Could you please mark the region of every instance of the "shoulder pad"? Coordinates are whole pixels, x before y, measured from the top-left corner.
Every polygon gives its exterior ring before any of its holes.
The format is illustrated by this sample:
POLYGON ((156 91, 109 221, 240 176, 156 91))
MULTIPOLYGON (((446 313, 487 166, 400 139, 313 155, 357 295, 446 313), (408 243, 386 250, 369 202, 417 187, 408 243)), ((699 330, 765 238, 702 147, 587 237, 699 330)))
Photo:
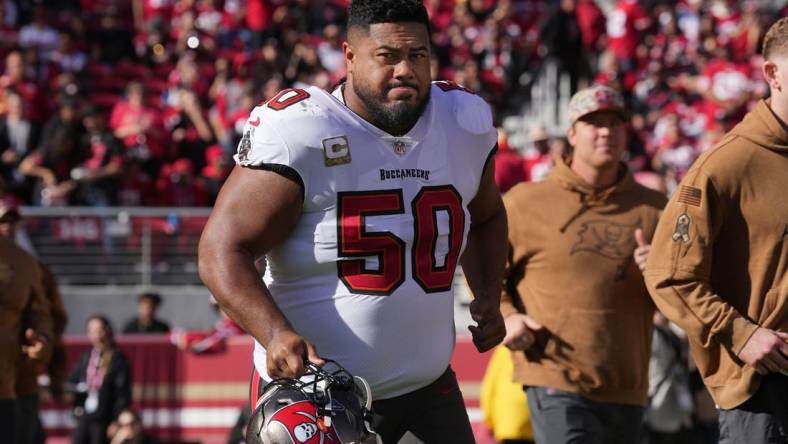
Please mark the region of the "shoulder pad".
POLYGON ((257 115, 263 114, 272 120, 278 120, 284 117, 325 116, 325 111, 315 96, 315 87, 310 87, 306 89, 289 88, 281 91, 270 99, 260 103, 255 109, 257 115))
POLYGON ((463 129, 475 135, 480 135, 489 132, 493 124, 492 113, 490 107, 483 98, 469 90, 453 82, 447 81, 438 81, 433 83, 441 92, 437 94, 445 94, 449 100, 451 112, 456 118, 458 125, 463 129))

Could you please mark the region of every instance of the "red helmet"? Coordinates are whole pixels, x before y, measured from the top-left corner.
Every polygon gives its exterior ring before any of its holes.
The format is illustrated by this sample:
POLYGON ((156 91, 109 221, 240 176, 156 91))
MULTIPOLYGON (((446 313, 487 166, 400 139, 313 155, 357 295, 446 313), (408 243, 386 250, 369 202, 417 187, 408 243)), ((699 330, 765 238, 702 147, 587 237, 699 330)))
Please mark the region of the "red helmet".
POLYGON ((369 425, 372 419, 370 386, 363 378, 353 376, 335 362, 329 360, 322 368, 310 362, 306 362, 307 371, 301 379, 282 378, 276 379, 266 385, 250 419, 245 442, 252 444, 337 444, 375 442, 375 436, 369 425))

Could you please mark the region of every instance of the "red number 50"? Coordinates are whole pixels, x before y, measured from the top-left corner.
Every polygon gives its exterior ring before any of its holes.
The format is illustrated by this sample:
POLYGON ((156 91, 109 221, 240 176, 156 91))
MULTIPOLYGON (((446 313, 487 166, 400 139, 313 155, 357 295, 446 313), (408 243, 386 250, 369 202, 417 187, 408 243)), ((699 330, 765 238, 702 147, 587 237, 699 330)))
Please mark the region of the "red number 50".
MULTIPOLYGON (((367 231, 365 220, 366 216, 398 214, 405 212, 401 189, 358 192, 338 192, 338 256, 348 258, 338 262, 338 276, 352 293, 390 295, 405 281, 405 242, 391 232, 367 231), (364 258, 375 255, 378 260, 378 270, 366 269, 364 258)), ((461 197, 452 185, 423 187, 411 203, 414 222, 414 241, 411 251, 414 280, 428 293, 446 291, 450 289, 458 259, 463 237, 465 219, 461 197), (438 237, 437 213, 445 210, 449 218, 448 251, 442 265, 438 265, 435 253, 438 237)))

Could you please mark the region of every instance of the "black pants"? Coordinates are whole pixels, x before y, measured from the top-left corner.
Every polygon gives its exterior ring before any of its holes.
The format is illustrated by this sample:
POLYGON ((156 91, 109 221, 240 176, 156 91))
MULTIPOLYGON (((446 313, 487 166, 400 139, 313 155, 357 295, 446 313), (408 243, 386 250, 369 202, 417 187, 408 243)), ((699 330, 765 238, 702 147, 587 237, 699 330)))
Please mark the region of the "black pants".
POLYGON ((475 442, 462 395, 454 371, 449 367, 436 381, 421 389, 393 398, 374 401, 372 408, 374 413, 373 428, 381 437, 384 444, 407 443, 441 444, 445 443, 460 444, 475 442))
POLYGON ((549 388, 537 387, 527 387, 528 403, 536 444, 545 444, 579 443, 588 444, 634 444, 638 442, 644 409, 638 406, 607 403, 594 401, 577 394, 549 388))
POLYGON ((734 409, 719 411, 720 439, 720 444, 746 443, 751 444, 788 444, 788 376, 773 373, 763 378, 757 392, 748 400, 734 409))
POLYGON ((17 427, 16 434, 17 444, 43 444, 45 440, 43 429, 39 416, 39 403, 38 396, 34 394, 22 396, 17 399, 17 427))
POLYGON ((2 435, 3 439, 6 439, 13 444, 16 435, 15 431, 16 423, 16 413, 17 411, 16 400, 0 399, 0 432, 2 435))

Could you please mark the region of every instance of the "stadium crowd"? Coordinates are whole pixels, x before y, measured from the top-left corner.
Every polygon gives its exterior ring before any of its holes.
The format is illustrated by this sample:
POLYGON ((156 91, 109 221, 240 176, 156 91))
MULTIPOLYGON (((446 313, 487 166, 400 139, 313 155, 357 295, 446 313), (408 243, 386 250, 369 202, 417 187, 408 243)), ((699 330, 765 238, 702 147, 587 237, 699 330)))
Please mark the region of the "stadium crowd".
MULTIPOLYGON (((250 108, 285 88, 314 84, 328 89, 343 78, 344 0, 63 0, 44 3, 4 0, 0 9, 0 54, 6 62, 0 82, 0 173, 6 190, 23 204, 44 205, 204 206, 211 204, 232 163, 231 157, 250 108)), ((529 87, 549 60, 570 76, 574 87, 590 82, 606 83, 624 92, 633 112, 629 161, 635 170, 654 170, 674 185, 699 153, 710 147, 767 90, 759 74, 758 43, 766 26, 788 11, 783 2, 719 0, 637 1, 564 0, 556 3, 531 0, 469 1, 433 0, 426 2, 433 23, 434 77, 452 80, 482 94, 495 108, 498 120, 519 112, 528 99, 529 87)), ((518 150, 537 153, 523 165, 525 180, 544 161, 532 147, 520 146, 518 150)))

